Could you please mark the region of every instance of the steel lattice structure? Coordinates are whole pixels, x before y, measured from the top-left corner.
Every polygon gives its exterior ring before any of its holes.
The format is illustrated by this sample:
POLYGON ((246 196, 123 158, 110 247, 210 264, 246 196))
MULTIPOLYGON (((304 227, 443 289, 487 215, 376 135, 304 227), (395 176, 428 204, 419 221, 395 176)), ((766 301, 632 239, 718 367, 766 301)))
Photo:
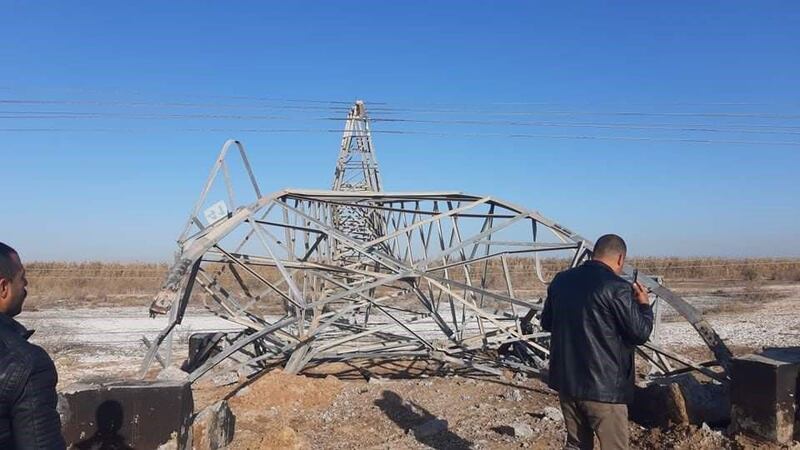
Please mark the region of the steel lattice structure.
MULTIPOLYGON (((592 242, 539 213, 490 196, 448 192, 386 192, 382 189, 364 105, 358 101, 348 116, 332 190, 284 190, 262 196, 241 142, 226 141, 181 236, 176 260, 150 309, 153 314, 169 314, 169 324, 152 342, 142 367, 143 375, 166 346, 168 364, 173 328, 181 322, 193 293, 202 294, 207 307, 222 317, 241 325, 244 330, 212 341, 205 350, 211 357, 192 369, 189 378, 194 381, 234 355, 241 364, 257 371, 277 365, 294 374, 319 361, 428 358, 453 366, 495 373, 502 367, 535 372, 547 365, 549 335, 537 326, 547 283, 557 270, 578 265, 591 255, 592 242), (239 204, 231 171, 232 159, 237 159, 253 201, 239 204), (216 184, 228 201, 215 203, 203 213, 216 184)), ((657 305, 668 304, 693 325, 715 356, 716 362, 725 368, 732 354, 697 309, 649 277, 641 276, 657 305)), ((658 374, 696 369, 718 380, 725 380, 725 371, 710 370, 711 363, 699 364, 657 346, 657 329, 651 341, 638 350, 658 374)))
MULTIPOLYGON (((332 191, 355 192, 382 192, 382 184, 377 161, 373 148, 367 113, 363 101, 357 101, 348 114, 346 121, 332 186, 332 191)), ((333 208, 333 226, 342 233, 359 241, 369 241, 381 236, 385 233, 386 224, 381 214, 373 209, 340 205, 333 208)), ((364 259, 361 255, 341 243, 336 243, 334 247, 334 258, 345 264, 364 259)))

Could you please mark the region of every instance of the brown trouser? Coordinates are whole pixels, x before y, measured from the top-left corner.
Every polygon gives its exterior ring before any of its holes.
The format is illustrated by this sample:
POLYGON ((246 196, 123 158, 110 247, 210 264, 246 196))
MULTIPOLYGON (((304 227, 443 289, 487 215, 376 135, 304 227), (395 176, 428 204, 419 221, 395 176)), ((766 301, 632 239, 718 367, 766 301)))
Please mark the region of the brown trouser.
POLYGON ((628 414, 627 405, 578 400, 560 396, 560 403, 567 432, 567 437, 565 449, 593 449, 594 435, 598 438, 601 450, 628 449, 629 443, 628 414))

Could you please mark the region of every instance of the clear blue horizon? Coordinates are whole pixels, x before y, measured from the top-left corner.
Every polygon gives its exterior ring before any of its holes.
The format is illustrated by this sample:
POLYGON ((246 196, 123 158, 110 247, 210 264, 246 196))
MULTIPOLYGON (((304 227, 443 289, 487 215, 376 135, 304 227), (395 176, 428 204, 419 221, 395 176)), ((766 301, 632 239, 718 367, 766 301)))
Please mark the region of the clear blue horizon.
POLYGON ((171 261, 176 239, 223 142, 232 137, 245 143, 264 192, 290 187, 327 189, 331 181, 346 110, 354 99, 364 99, 373 118, 374 142, 387 191, 453 190, 490 195, 536 210, 591 239, 610 231, 623 236, 636 256, 800 257, 800 182, 796 181, 800 160, 800 6, 797 2, 589 2, 571 6, 528 2, 402 2, 365 5, 324 2, 190 2, 80 3, 0 1, 5 12, 0 18, 0 157, 2 162, 0 240, 17 248, 25 260, 171 261))

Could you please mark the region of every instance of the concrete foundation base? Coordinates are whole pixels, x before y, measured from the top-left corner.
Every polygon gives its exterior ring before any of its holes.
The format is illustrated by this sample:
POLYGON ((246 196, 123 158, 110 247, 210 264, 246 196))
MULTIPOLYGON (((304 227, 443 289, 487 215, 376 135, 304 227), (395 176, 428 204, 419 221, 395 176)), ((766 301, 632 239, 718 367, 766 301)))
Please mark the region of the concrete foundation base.
POLYGON ((69 449, 115 448, 155 449, 163 445, 168 448, 182 449, 189 445, 193 407, 192 392, 189 383, 169 381, 126 381, 110 383, 73 385, 59 394, 59 411, 61 415, 63 433, 69 449))
POLYGON ((794 439, 800 439, 800 426, 798 422, 798 403, 800 363, 800 347, 768 349, 758 354, 747 355, 733 360, 731 375, 732 380, 731 393, 732 404, 731 411, 733 431, 743 433, 750 436, 783 444, 789 443, 794 439))

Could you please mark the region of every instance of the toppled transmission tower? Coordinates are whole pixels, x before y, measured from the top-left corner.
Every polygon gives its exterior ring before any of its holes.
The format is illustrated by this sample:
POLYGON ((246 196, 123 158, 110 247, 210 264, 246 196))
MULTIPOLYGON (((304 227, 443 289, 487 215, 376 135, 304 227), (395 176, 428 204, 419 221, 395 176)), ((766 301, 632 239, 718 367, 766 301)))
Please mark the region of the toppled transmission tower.
MULTIPOLYGON (((448 365, 495 373, 504 367, 535 372, 547 364, 549 335, 537 326, 548 281, 558 271, 580 264, 591 255, 592 243, 539 213, 490 196, 449 191, 427 192, 383 192, 364 103, 358 101, 348 114, 332 190, 281 190, 265 196, 261 193, 243 147, 238 141, 226 141, 180 237, 175 262, 151 306, 151 314, 169 314, 169 324, 152 340, 141 370, 143 375, 155 360, 168 365, 173 332, 184 316, 193 297, 217 315, 242 326, 239 332, 217 334, 200 348, 188 379, 193 381, 229 361, 255 372, 279 365, 292 374, 324 361, 428 358, 448 365)), ((716 364, 725 367, 731 356, 725 344, 697 310, 650 277, 638 278, 651 290, 657 306, 666 303, 691 323, 713 354, 716 364)), ((638 350, 658 374, 695 369, 720 380, 725 378, 724 371, 712 371, 713 362, 699 364, 658 346, 657 329, 650 341, 638 350)))

